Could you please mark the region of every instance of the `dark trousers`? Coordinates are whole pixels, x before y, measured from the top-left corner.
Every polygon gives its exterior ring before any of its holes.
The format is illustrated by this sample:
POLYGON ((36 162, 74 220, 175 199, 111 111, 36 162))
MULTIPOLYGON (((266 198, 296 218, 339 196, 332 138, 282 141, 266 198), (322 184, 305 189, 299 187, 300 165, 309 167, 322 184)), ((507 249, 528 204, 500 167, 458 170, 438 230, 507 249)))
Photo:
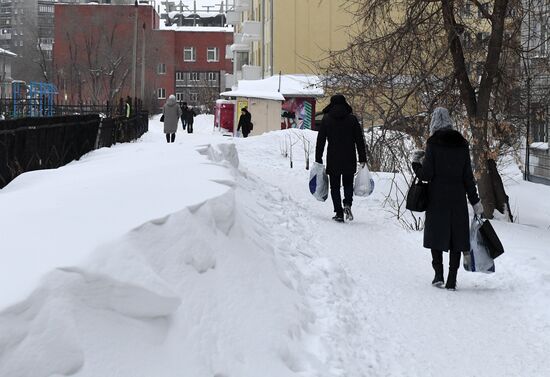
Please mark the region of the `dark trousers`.
POLYGON ((354 174, 332 174, 329 176, 330 182, 330 190, 334 208, 334 212, 338 215, 343 215, 343 212, 340 188, 342 182, 344 190, 344 197, 343 204, 351 207, 353 199, 353 184, 354 174))
MULTIPOLYGON (((458 270, 460 263, 461 256, 461 252, 449 252, 450 256, 449 257, 449 270, 453 270, 454 271, 458 270)), ((443 251, 435 250, 431 249, 432 257, 432 264, 435 269, 435 266, 442 266, 443 262, 443 251)))
POLYGON ((168 143, 173 143, 175 140, 175 133, 167 133, 165 134, 167 142, 168 143))
POLYGON ((185 120, 183 119, 185 118, 181 118, 182 127, 185 132, 186 126, 187 125, 185 120))
POLYGON ((187 124, 187 129, 188 133, 193 133, 193 124, 194 123, 190 122, 188 123, 187 124))

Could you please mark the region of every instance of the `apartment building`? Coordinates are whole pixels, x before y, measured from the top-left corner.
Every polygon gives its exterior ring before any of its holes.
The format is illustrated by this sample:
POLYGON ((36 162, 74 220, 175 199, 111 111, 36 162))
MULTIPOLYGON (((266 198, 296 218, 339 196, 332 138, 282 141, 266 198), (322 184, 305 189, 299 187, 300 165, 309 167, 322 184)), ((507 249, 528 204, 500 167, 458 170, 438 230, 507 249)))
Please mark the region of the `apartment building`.
POLYGON ((227 14, 227 23, 235 26, 234 44, 227 47, 227 56, 233 58, 235 70, 233 80, 246 79, 257 79, 271 76, 280 72, 284 74, 317 74, 316 63, 327 56, 327 51, 342 49, 347 45, 349 38, 346 31, 353 22, 353 17, 345 8, 346 0, 269 0, 235 0, 232 8, 227 14))
POLYGON ((93 5, 59 4, 55 6, 56 23, 54 52, 55 80, 63 98, 69 103, 103 103, 134 95, 133 83, 135 77, 135 95, 140 98, 142 94, 147 106, 161 107, 170 94, 175 94, 178 100, 194 106, 204 106, 211 109, 220 92, 226 90, 225 73, 232 71, 232 62, 224 56, 225 46, 232 43, 233 33, 231 29, 216 27, 185 27, 170 29, 159 29, 161 20, 155 9, 149 5, 134 6, 97 4, 93 5), (138 27, 136 39, 135 66, 132 60, 134 55, 133 44, 136 23, 138 27), (87 53, 91 54, 92 59, 88 59, 87 53))
POLYGON ((12 77, 26 81, 44 81, 51 71, 51 67, 53 44, 54 14, 54 0, 0 0, 0 48, 12 51, 18 55, 13 62, 12 77))

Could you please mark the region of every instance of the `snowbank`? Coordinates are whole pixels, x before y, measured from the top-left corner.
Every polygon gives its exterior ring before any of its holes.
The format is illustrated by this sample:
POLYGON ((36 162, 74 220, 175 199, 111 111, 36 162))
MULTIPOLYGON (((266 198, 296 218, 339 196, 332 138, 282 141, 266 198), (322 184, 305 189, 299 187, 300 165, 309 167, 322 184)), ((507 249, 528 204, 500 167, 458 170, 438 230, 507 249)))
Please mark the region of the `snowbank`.
MULTIPOLYGON (((0 312, 0 376, 29 377, 72 375, 79 377, 116 376, 124 377, 177 376, 219 377, 372 376, 550 376, 550 361, 546 354, 550 344, 550 288, 548 251, 550 218, 549 187, 514 180, 506 181, 519 223, 493 222, 507 250, 497 261, 494 275, 459 272, 457 292, 433 288, 429 252, 422 248, 422 233, 405 230, 388 210, 386 196, 391 187, 407 188, 390 174, 374 173, 376 186, 373 196, 354 199, 355 221, 344 224, 333 223, 331 202, 316 202, 308 191, 305 155, 298 143, 293 148, 293 169, 281 153, 281 143, 289 134, 315 141, 314 131, 285 130, 239 140, 213 133, 212 116, 198 116, 195 135, 178 133, 175 144, 165 144, 159 121, 151 121, 151 130, 142 141, 115 149, 117 158, 107 158, 102 152, 88 155, 78 170, 68 167, 43 173, 44 177, 14 190, 32 192, 33 185, 70 172, 76 182, 66 180, 61 199, 73 192, 93 197, 94 192, 111 197, 122 198, 134 189, 142 165, 148 173, 140 178, 142 182, 155 172, 164 184, 150 188, 148 195, 133 200, 134 217, 150 217, 133 227, 127 218, 117 235, 107 239, 102 220, 91 222, 89 230, 97 227, 102 239, 82 238, 75 262, 70 249, 57 252, 65 256, 51 267, 30 295, 17 297, 22 301, 0 312), (110 166, 122 177, 109 191, 99 190, 111 177, 110 166), (160 207, 155 213, 146 202, 153 201, 160 207), (167 186, 175 186, 174 192, 164 195, 167 186), (96 164, 105 159, 101 175, 96 164), (85 179, 93 171, 97 179, 85 179)), ((25 219, 36 233, 45 225, 11 211, 12 221, 4 224, 13 233, 25 219)), ((58 205, 49 214, 49 222, 67 225, 65 205, 58 205)), ((22 193, 4 208, 26 208, 25 200, 40 204, 22 193)), ((28 274, 25 254, 13 255, 17 273, 28 274)), ((110 201, 109 220, 119 212, 116 201, 110 201)), ((25 238, 20 236, 22 244, 38 245, 25 238)))

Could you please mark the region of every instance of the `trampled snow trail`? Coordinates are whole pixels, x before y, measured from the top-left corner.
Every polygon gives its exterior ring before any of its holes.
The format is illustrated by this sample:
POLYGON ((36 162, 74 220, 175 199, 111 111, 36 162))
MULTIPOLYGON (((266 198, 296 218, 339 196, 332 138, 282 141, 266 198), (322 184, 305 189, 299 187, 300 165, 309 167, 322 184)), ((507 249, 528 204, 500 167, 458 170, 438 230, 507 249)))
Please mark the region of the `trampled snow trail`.
MULTIPOLYGON (((28 254, 10 253, 20 289, 13 288, 0 304, 18 297, 23 301, 7 309, 0 306, 0 377, 44 377, 68 375, 79 377, 292 377, 435 376, 453 377, 550 376, 550 309, 550 261, 546 255, 550 241, 550 204, 532 199, 550 195, 549 187, 522 183, 510 185, 509 193, 525 225, 493 222, 508 251, 497 262, 497 273, 489 276, 460 271, 456 293, 433 288, 429 253, 422 248, 422 234, 404 230, 382 206, 392 176, 375 173, 376 191, 371 197, 354 200, 355 221, 344 224, 333 223, 330 200, 321 204, 309 194, 303 153, 295 146, 293 170, 279 152, 280 142, 288 130, 245 139, 231 139, 212 132, 212 117, 200 117, 192 135, 178 133, 176 144, 166 145, 158 120, 151 121, 151 131, 139 142, 96 152, 65 168, 26 175, 2 193, 0 204, 15 216, 37 189, 53 202, 79 203, 83 196, 92 203, 82 224, 75 223, 72 205, 58 206, 55 213, 38 199, 22 213, 32 234, 40 235, 46 217, 50 227, 66 229, 72 235, 65 243, 43 242, 48 261, 26 270, 26 260, 38 253, 39 237, 17 241, 18 228, 10 223, 14 232, 12 248, 28 254), (38 281, 39 285, 30 297, 20 297, 38 281), (94 237, 84 237, 94 228, 94 237), (105 223, 105 217, 118 224, 105 223)), ((315 133, 306 130, 303 134, 314 143, 315 133)))

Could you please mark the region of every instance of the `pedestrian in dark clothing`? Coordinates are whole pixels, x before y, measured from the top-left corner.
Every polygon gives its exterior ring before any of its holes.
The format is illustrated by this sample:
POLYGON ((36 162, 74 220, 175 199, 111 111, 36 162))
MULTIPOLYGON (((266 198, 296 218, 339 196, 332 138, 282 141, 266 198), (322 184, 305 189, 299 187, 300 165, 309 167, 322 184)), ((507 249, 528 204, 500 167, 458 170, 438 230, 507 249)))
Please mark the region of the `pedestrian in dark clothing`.
POLYGON ((166 103, 163 107, 164 125, 164 132, 166 135, 166 139, 168 143, 173 143, 175 140, 175 135, 177 131, 178 120, 180 119, 181 115, 181 109, 177 103, 175 95, 170 95, 166 103))
POLYGON ((242 134, 245 139, 250 133, 252 128, 251 125, 252 124, 251 119, 251 114, 248 110, 246 106, 241 109, 241 114, 239 119, 237 131, 242 130, 242 134))
POLYGON ((181 119, 183 130, 184 132, 186 129, 186 112, 188 108, 186 102, 182 102, 180 105, 180 106, 182 113, 180 120, 181 119))
POLYGON ((472 169, 468 143, 461 134, 453 129, 451 119, 446 108, 436 108, 432 116, 430 127, 430 134, 425 151, 417 151, 413 153, 412 164, 413 170, 420 179, 428 182, 429 202, 426 212, 423 244, 425 248, 431 249, 432 257, 432 264, 435 274, 432 284, 438 286, 442 286, 444 282, 443 261, 443 251, 449 251, 449 271, 445 287, 452 290, 456 289, 456 278, 460 262, 461 252, 470 250, 469 233, 469 219, 466 196, 473 208, 476 215, 481 215, 484 211, 478 195, 472 169))
POLYGON ((353 185, 354 175, 357 169, 357 152, 359 156, 359 161, 362 165, 366 163, 366 151, 363 130, 357 119, 352 113, 352 109, 343 95, 336 95, 331 98, 330 104, 323 110, 324 115, 318 133, 316 145, 316 162, 322 164, 322 160, 325 144, 328 140, 326 171, 330 178, 330 190, 335 212, 334 221, 344 222, 344 212, 348 220, 353 220, 351 209, 353 197, 353 185), (343 208, 341 198, 340 187, 342 181, 344 190, 343 208))
POLYGON ((186 103, 185 102, 185 106, 183 110, 182 117, 183 118, 184 118, 188 133, 193 133, 194 129, 193 131, 194 118, 196 115, 195 111, 192 108, 188 107, 186 103))

